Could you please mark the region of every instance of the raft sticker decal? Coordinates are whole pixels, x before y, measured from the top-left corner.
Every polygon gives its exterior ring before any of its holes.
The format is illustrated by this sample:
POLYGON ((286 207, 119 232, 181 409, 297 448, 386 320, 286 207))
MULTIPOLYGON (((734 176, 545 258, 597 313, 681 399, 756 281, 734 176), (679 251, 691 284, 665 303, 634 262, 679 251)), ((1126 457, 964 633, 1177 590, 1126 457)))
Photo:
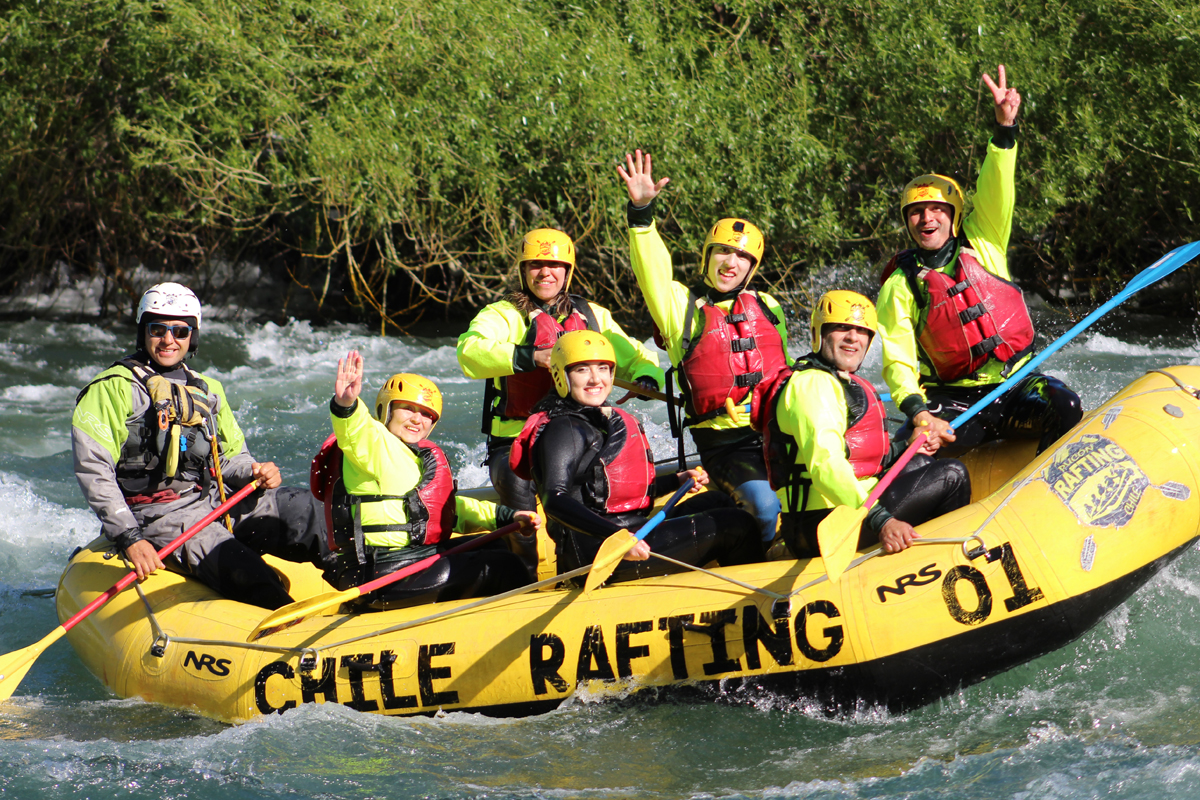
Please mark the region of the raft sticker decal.
POLYGON ((1111 408, 1106 412, 1102 420, 1103 429, 1107 430, 1116 421, 1124 407, 1118 405, 1111 408))
POLYGON ((1079 440, 1059 449, 1054 458, 1039 477, 1047 483, 1052 491, 1072 512, 1080 522, 1088 526, 1121 528, 1132 519, 1143 496, 1148 489, 1156 489, 1169 499, 1186 500, 1190 495, 1190 488, 1173 480, 1155 487, 1131 456, 1113 440, 1097 434, 1084 434, 1079 440))
POLYGON ((1093 536, 1089 534, 1084 541, 1081 552, 1080 561, 1081 568, 1085 571, 1091 571, 1093 566, 1097 547, 1093 536))

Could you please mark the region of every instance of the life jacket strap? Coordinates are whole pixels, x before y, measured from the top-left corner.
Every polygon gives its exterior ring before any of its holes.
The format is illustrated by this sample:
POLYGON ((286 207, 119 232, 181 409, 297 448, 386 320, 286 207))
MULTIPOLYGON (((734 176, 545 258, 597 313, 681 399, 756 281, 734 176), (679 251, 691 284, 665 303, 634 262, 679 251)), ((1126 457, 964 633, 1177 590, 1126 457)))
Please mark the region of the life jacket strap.
POLYGON ((957 283, 946 292, 948 297, 953 297, 965 291, 971 285, 968 280, 964 280, 957 283))
POLYGON ((958 314, 960 322, 965 325, 978 319, 988 313, 988 308, 982 303, 976 303, 958 314))
POLYGON ((749 388, 756 386, 763 378, 763 374, 760 370, 752 373, 745 373, 735 376, 735 383, 738 387, 749 388))
POLYGON ((990 353, 1005 342, 999 335, 994 335, 983 340, 975 345, 971 346, 970 351, 974 358, 978 358, 986 355, 990 353))
POLYGON ((750 351, 756 349, 757 346, 754 337, 745 337, 731 340, 731 351, 737 353, 750 351))
POLYGON ((413 526, 411 523, 402 523, 400 524, 383 524, 361 525, 360 528, 363 533, 394 532, 401 531, 407 532, 412 530, 413 526))

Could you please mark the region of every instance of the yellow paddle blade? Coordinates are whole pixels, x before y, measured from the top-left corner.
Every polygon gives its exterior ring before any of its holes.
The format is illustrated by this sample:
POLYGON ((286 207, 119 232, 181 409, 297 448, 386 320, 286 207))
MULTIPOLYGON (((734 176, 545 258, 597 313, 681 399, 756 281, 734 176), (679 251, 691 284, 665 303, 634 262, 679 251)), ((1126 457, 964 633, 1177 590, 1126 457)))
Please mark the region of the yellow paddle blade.
POLYGON ((602 544, 594 560, 585 584, 585 593, 589 593, 602 584, 610 577, 626 553, 637 543, 638 539, 626 529, 622 529, 607 538, 602 544))
POLYGON ((37 658, 42 652, 66 633, 66 629, 60 625, 48 635, 38 642, 20 650, 12 652, 0 657, 0 702, 8 700, 12 695, 37 658))
POLYGON ((855 509, 848 506, 838 506, 821 523, 818 529, 818 545, 828 579, 831 583, 836 581, 849 565, 855 556, 862 523, 866 517, 867 509, 863 508, 855 509))
POLYGON ((246 642, 253 642, 260 638, 281 628, 296 624, 306 619, 317 615, 322 611, 331 607, 336 607, 360 596, 361 592, 359 586, 342 592, 331 592, 319 595, 281 607, 262 619, 248 637, 246 642))

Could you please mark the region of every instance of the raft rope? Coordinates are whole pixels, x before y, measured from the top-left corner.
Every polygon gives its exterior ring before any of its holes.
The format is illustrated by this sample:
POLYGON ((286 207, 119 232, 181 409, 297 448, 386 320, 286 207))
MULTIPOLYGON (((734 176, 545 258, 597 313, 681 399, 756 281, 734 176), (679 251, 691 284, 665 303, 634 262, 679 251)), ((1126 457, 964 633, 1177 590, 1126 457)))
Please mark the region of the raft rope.
MULTIPOLYGON (((164 656, 168 645, 172 643, 199 645, 208 645, 243 648, 256 651, 298 655, 302 662, 317 664, 320 648, 306 647, 287 647, 256 644, 238 641, 203 639, 176 637, 166 634, 159 623, 151 605, 139 582, 135 582, 133 586, 145 608, 154 638, 150 648, 151 654, 160 659, 164 656)), ((132 570, 133 566, 121 552, 121 557, 126 567, 132 570)))
POLYGON ((1178 378, 1167 370, 1161 369, 1150 369, 1147 374, 1152 373, 1157 373, 1165 376, 1172 380, 1176 385, 1180 389, 1187 393, 1196 399, 1200 399, 1200 389, 1184 383, 1178 378))
POLYGON ((338 647, 386 634, 404 630, 493 603, 548 587, 560 582, 585 575, 592 569, 590 564, 571 571, 497 595, 479 599, 470 603, 420 618, 323 646, 325 648, 338 647))
MULTIPOLYGON (((403 630, 464 612, 485 605, 551 586, 557 583, 584 575, 592 569, 590 564, 572 571, 500 594, 383 629, 315 647, 275 646, 238 641, 188 638, 169 636, 162 628, 146 595, 137 581, 133 585, 145 608, 154 638, 150 650, 152 655, 160 658, 165 655, 166 647, 172 643, 240 648, 249 650, 299 656, 301 671, 310 672, 319 664, 321 651, 339 648, 352 643, 403 630)), ((120 554, 127 567, 132 570, 132 564, 120 554)))

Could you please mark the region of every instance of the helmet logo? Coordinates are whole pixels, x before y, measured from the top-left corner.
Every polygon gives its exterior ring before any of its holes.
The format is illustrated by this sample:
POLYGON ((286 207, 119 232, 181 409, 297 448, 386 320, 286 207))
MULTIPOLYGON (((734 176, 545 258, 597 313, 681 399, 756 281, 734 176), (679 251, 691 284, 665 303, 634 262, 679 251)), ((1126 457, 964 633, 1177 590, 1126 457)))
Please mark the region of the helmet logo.
POLYGON ((533 242, 539 258, 554 260, 565 260, 565 257, 560 257, 559 249, 560 245, 550 240, 536 240, 533 242))
POLYGON ((923 184, 913 187, 913 192, 911 196, 914 201, 918 201, 927 198, 940 196, 940 193, 933 190, 934 188, 933 184, 923 184))
POLYGON ((862 304, 851 304, 851 309, 849 317, 853 321, 859 323, 863 322, 865 319, 865 308, 862 304))

